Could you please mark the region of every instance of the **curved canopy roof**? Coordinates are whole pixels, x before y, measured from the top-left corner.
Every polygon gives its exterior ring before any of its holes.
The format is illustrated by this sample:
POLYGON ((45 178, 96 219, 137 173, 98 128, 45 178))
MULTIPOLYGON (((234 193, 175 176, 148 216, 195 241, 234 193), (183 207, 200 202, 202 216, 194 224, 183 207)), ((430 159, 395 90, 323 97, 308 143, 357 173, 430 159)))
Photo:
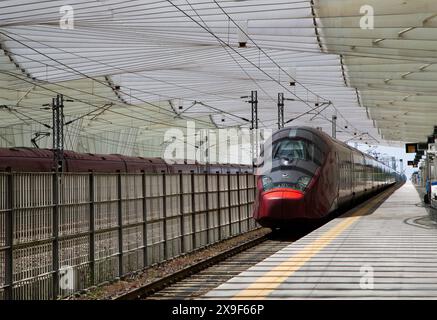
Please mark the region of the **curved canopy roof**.
POLYGON ((366 142, 370 144, 392 144, 423 139, 431 133, 435 117, 434 99, 436 34, 432 28, 437 24, 437 2, 421 0, 348 1, 332 0, 252 0, 242 1, 220 0, 113 0, 85 1, 8 0, 0 2, 0 146, 31 146, 31 139, 38 133, 40 147, 51 147, 51 138, 43 135, 51 124, 52 112, 45 107, 59 92, 68 100, 65 104, 66 121, 72 122, 66 128, 65 148, 88 152, 119 153, 130 155, 160 156, 165 143, 163 132, 169 128, 185 128, 187 121, 195 121, 197 128, 248 128, 251 110, 245 98, 253 89, 258 91, 260 128, 277 128, 276 106, 278 93, 285 93, 285 118, 291 125, 307 125, 331 132, 331 116, 337 115, 337 137, 344 141, 366 142), (360 22, 363 16, 360 10, 363 5, 371 5, 374 10, 374 29, 361 29, 360 22))

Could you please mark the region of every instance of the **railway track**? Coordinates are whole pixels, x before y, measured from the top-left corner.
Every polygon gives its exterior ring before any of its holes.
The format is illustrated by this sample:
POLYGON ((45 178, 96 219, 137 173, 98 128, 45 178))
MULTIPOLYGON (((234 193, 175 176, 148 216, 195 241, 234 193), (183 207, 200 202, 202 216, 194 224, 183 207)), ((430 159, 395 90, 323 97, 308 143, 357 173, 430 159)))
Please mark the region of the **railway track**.
POLYGON ((172 274, 123 294, 116 297, 114 300, 162 299, 193 299, 200 296, 223 283, 243 271, 247 269, 288 245, 303 235, 285 235, 273 233, 269 233, 246 242, 214 256, 178 271, 172 274))
POLYGON ((156 300, 169 299, 173 300, 194 299, 199 297, 230 279, 280 250, 294 241, 268 239, 253 247, 226 259, 219 263, 205 269, 198 273, 188 277, 169 286, 144 299, 152 299, 156 300))

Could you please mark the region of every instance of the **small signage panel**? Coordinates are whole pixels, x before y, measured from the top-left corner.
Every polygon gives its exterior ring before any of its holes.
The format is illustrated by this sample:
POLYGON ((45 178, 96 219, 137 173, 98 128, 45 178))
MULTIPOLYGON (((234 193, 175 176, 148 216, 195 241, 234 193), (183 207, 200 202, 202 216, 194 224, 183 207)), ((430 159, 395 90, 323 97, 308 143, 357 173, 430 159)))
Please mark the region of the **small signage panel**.
POLYGON ((417 151, 417 143, 408 143, 410 144, 406 144, 406 153, 416 153, 417 151))

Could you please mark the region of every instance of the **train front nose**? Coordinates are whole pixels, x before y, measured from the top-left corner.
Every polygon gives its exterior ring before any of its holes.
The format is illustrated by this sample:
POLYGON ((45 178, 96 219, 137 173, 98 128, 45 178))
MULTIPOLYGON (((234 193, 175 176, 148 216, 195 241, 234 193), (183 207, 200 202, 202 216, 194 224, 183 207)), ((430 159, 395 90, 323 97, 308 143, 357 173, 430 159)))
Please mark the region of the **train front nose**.
POLYGON ((265 227, 275 227, 288 220, 292 220, 298 218, 302 218, 305 216, 304 193, 300 191, 291 189, 274 189, 260 194, 259 205, 255 218, 259 224, 265 227))

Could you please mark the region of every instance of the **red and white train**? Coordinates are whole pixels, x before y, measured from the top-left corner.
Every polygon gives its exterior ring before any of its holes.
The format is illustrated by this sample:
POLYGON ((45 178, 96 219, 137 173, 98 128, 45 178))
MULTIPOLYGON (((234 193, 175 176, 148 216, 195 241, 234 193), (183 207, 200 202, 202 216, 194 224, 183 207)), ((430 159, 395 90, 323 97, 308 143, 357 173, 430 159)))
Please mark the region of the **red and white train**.
POLYGON ((340 141, 336 140, 319 130, 307 127, 289 127, 278 131, 271 137, 271 143, 266 144, 260 158, 271 155, 271 169, 263 173, 267 164, 262 159, 258 170, 257 191, 253 216, 258 223, 265 227, 278 228, 300 221, 318 220, 325 217, 336 209, 355 203, 369 195, 378 192, 402 179, 393 169, 378 161, 374 158, 359 151, 340 141))

